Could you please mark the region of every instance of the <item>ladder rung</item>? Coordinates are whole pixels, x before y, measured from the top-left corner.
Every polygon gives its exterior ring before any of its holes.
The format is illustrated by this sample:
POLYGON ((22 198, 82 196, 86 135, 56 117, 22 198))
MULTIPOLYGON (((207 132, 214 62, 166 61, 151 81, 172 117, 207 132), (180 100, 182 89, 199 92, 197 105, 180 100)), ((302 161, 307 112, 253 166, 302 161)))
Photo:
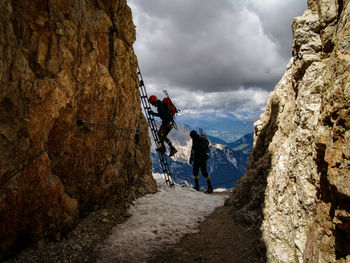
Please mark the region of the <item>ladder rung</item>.
MULTIPOLYGON (((156 145, 160 145, 160 141, 158 137, 157 130, 157 126, 154 119, 152 115, 149 116, 147 113, 151 108, 149 104, 147 104, 148 100, 146 99, 148 98, 145 86, 144 85, 144 81, 143 81, 140 69, 138 67, 138 71, 137 73, 139 77, 140 84, 139 87, 141 96, 142 105, 146 113, 147 120, 149 124, 150 129, 152 133, 153 138, 156 144, 156 145)), ((165 180, 170 186, 174 186, 174 182, 172 178, 170 168, 168 163, 166 157, 165 153, 161 152, 161 154, 159 151, 159 157, 164 176, 165 176, 165 180)))

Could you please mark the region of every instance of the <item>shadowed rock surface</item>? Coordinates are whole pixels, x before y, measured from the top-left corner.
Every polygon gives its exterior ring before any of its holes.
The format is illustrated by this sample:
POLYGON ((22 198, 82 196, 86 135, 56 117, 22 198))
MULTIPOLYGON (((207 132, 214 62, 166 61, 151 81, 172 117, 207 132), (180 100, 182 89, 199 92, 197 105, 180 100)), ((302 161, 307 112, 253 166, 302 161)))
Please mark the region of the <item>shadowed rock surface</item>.
MULTIPOLYGON (((0 175, 0 256, 10 249, 21 247, 25 242, 48 238, 56 240, 79 222, 79 218, 99 205, 123 204, 145 193, 156 191, 151 175, 150 146, 146 123, 141 112, 137 87, 136 58, 132 50, 135 33, 130 10, 124 1, 86 1, 65 1, 31 1, 4 1, 0 3, 1 21, 0 52, 1 56, 0 77, 2 87, 0 95, 0 175)), ((212 241, 220 240, 222 247, 228 254, 222 260, 240 259, 242 255, 251 255, 246 261, 291 262, 350 262, 350 131, 350 32, 350 0, 308 0, 309 9, 293 23, 293 57, 283 77, 270 96, 265 112, 255 124, 254 148, 249 160, 247 171, 237 184, 226 204, 204 223, 203 235, 185 237, 182 243, 169 250, 170 255, 179 255, 194 262, 217 260, 214 256, 223 254, 212 241), (182 253, 206 238, 210 241, 201 244, 204 253, 193 250, 187 256, 182 253), (210 240, 216 227, 222 234, 210 240), (238 233, 245 233, 249 239, 243 239, 238 233), (242 254, 231 254, 231 248, 242 254), (249 246, 249 251, 244 250, 244 246, 249 246)), ((161 253, 158 259, 165 262, 169 259, 161 253)), ((94 255, 85 258, 95 260, 94 255)))
POLYGON ((77 1, 64 0, 50 1, 5 1, 0 2, 0 79, 1 83, 0 102, 0 258, 13 249, 17 249, 40 239, 58 240, 96 206, 104 206, 110 204, 125 204, 140 196, 157 190, 151 174, 150 143, 147 124, 141 111, 138 87, 137 60, 132 48, 135 38, 135 27, 132 21, 131 11, 125 0, 77 1))
POLYGON ((247 171, 235 187, 234 192, 227 204, 232 206, 233 219, 241 224, 251 226, 261 231, 261 235, 264 242, 268 262, 350 262, 350 144, 350 41, 350 5, 348 0, 330 1, 308 0, 309 9, 300 17, 295 18, 293 25, 293 57, 283 77, 270 96, 265 112, 255 124, 254 149, 249 159, 247 171))

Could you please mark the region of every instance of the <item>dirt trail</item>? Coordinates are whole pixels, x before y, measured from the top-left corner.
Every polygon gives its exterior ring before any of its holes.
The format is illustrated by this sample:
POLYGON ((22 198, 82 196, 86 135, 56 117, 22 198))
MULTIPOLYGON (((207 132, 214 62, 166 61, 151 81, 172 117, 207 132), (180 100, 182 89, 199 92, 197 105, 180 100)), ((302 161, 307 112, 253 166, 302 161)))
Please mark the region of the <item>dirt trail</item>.
POLYGON ((162 251, 149 261, 150 263, 169 262, 218 262, 246 263, 265 262, 264 257, 259 255, 264 253, 259 253, 256 249, 256 244, 259 244, 259 234, 249 230, 245 227, 235 225, 230 214, 230 208, 226 206, 218 208, 204 221, 200 225, 199 233, 185 235, 175 246, 162 251))
MULTIPOLYGON (((198 233, 185 235, 178 243, 171 247, 164 248, 163 250, 156 254, 154 258, 149 259, 147 263, 174 262, 219 262, 246 263, 265 262, 256 248, 259 243, 259 233, 252 231, 246 227, 241 226, 234 224, 230 213, 231 207, 223 206, 218 208, 200 224, 198 233)), ((79 225, 59 242, 49 242, 40 246, 33 246, 22 251, 15 256, 9 259, 6 263, 49 263, 53 262, 66 263, 92 263, 97 262, 96 245, 104 241, 110 234, 114 226, 123 222, 131 215, 126 214, 125 207, 115 207, 112 209, 98 209, 87 217, 81 221, 79 225)), ((229 193, 213 193, 226 195, 229 193)))

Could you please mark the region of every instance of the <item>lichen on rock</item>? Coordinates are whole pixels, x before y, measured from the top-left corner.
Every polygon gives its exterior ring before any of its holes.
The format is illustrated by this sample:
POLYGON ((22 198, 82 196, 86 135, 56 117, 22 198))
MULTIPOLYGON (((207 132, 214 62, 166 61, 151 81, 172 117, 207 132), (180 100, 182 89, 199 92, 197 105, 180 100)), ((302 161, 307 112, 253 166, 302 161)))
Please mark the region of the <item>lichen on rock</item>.
POLYGON ((79 218, 90 212, 94 206, 118 203, 127 203, 139 196, 157 191, 151 172, 150 143, 147 124, 141 110, 138 87, 137 60, 132 47, 136 37, 130 9, 125 0, 103 1, 86 0, 82 1, 5 1, 0 2, 1 23, 0 30, 0 153, 0 258, 10 250, 40 239, 58 239, 79 222, 79 218))
POLYGON ((261 233, 263 244, 256 244, 262 256, 269 262, 350 262, 350 163, 349 152, 350 104, 349 96, 350 64, 349 36, 350 32, 350 1, 328 1, 308 0, 309 9, 300 17, 295 18, 293 25, 293 57, 283 77, 270 96, 265 112, 255 124, 254 148, 249 160, 247 170, 236 186, 226 205, 231 205, 234 220, 250 226, 261 233))

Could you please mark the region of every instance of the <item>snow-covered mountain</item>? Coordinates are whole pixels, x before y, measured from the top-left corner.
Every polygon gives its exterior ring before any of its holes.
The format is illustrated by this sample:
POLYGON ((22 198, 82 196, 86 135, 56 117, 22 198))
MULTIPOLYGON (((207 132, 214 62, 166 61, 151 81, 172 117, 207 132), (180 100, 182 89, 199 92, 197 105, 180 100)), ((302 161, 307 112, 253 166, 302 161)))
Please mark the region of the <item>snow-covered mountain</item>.
MULTIPOLYGON (((210 157, 208 161, 207 168, 214 188, 230 188, 234 186, 238 179, 242 176, 245 171, 249 153, 238 150, 237 152, 226 145, 213 143, 213 141, 221 141, 216 139, 213 137, 209 137, 211 144, 210 146, 211 150, 209 155, 210 157)), ((173 157, 167 159, 175 182, 181 184, 193 184, 192 166, 189 163, 192 141, 189 135, 191 127, 179 123, 177 129, 173 129, 168 136, 177 150, 178 150, 177 154, 173 157)), ((152 164, 154 173, 162 173, 158 154, 155 150, 155 146, 153 143, 151 151, 152 164)), ((200 173, 200 183, 201 187, 206 188, 206 182, 200 173)))

